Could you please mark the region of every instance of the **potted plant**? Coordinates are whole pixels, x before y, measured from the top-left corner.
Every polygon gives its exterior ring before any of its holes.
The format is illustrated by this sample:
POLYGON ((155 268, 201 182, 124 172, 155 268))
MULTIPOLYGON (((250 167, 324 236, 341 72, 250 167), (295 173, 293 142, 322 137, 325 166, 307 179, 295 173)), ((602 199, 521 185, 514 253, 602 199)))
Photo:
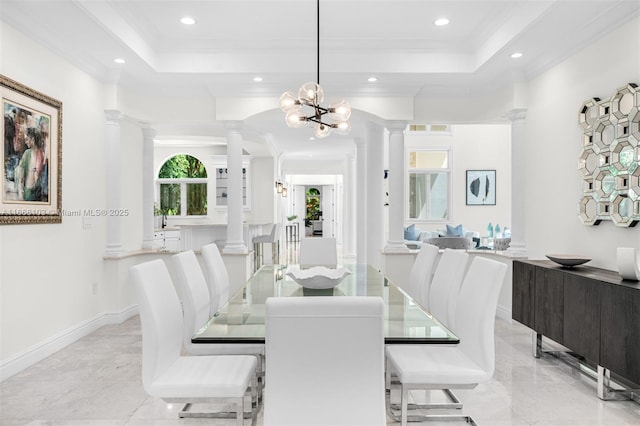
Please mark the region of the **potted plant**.
POLYGON ((154 229, 161 229, 165 227, 166 223, 166 215, 170 212, 166 209, 162 209, 158 207, 157 203, 154 202, 154 229))

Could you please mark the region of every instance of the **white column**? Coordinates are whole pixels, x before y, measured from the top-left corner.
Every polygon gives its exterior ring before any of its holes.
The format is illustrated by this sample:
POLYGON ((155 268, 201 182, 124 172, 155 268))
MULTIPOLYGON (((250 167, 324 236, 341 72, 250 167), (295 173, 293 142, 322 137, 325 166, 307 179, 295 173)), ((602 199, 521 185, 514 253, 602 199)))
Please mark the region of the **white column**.
POLYGON ((367 186, 367 208, 366 212, 367 220, 367 263, 379 269, 382 267, 382 259, 381 255, 384 245, 384 199, 383 195, 384 167, 384 131, 383 127, 370 121, 366 126, 367 154, 367 174, 366 178, 367 186))
POLYGON ((507 251, 517 255, 526 255, 526 238, 525 234, 526 218, 525 194, 526 182, 526 142, 525 123, 527 108, 510 110, 505 116, 511 120, 511 174, 512 178, 511 193, 511 241, 510 246, 507 251))
POLYGON ((389 157, 389 206, 388 229, 388 240, 385 248, 385 252, 404 252, 409 250, 404 241, 404 179, 405 175, 404 164, 404 132, 408 123, 404 121, 388 121, 385 125, 389 133, 389 143, 388 147, 389 157))
POLYGON ((142 183, 143 189, 142 193, 143 221, 143 238, 142 249, 151 249, 155 247, 154 240, 154 194, 155 190, 154 185, 155 180, 154 167, 154 139, 156 135, 155 129, 146 127, 142 129, 143 135, 143 154, 142 183))
POLYGON ((356 231, 356 262, 360 264, 367 264, 367 239, 368 235, 367 228, 367 159, 367 144, 364 138, 355 138, 356 152, 356 171, 355 194, 356 203, 355 207, 356 221, 355 225, 356 231))
POLYGON ((243 238, 242 172, 242 122, 238 121, 229 121, 224 124, 227 131, 227 167, 228 171, 227 226, 227 238, 223 253, 247 253, 248 251, 243 238))
MULTIPOLYGON (((121 143, 121 123, 125 115, 118 110, 105 110, 106 120, 107 165, 107 210, 117 210, 121 208, 121 163, 120 158, 122 154, 121 143)), ((105 254, 110 255, 117 255, 124 252, 122 245, 121 216, 115 215, 107 215, 107 241, 105 254)))
POLYGON ((343 252, 344 256, 351 257, 355 256, 356 227, 357 223, 356 218, 356 195, 355 180, 356 172, 355 157, 352 152, 345 157, 345 178, 343 184, 344 189, 342 202, 343 210, 343 252))

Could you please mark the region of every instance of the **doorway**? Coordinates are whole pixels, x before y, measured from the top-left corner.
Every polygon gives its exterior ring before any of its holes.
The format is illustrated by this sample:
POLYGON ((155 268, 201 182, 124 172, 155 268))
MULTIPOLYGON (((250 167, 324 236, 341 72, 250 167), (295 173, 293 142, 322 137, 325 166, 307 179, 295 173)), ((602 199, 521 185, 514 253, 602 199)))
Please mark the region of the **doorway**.
POLYGON ((308 187, 305 194, 306 209, 305 222, 305 236, 316 236, 323 237, 323 225, 321 203, 322 202, 321 193, 319 189, 315 187, 308 187))

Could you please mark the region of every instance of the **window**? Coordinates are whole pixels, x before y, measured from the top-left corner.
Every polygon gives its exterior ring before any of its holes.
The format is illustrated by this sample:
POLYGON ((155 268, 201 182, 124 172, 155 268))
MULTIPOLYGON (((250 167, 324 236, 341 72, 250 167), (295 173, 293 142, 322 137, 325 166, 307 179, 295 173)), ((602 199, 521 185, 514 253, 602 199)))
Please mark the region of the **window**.
POLYGON ((450 170, 449 166, 450 154, 448 148, 438 150, 416 150, 408 152, 408 218, 421 221, 441 221, 449 219, 450 179, 450 170))
POLYGON ((207 215, 207 172, 202 162, 193 156, 185 154, 179 154, 168 159, 162 166, 158 175, 160 209, 164 214, 180 216, 202 216, 207 215))

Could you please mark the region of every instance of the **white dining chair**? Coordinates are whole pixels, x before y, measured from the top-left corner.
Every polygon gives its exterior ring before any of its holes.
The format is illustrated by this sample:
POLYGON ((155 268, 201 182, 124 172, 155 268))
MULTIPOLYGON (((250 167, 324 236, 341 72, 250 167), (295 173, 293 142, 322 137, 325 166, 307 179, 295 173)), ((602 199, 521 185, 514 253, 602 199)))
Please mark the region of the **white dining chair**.
POLYGON ((233 343, 227 344, 217 344, 193 343, 192 338, 210 318, 210 301, 209 290, 203 273, 195 253, 191 250, 172 255, 177 276, 183 295, 183 312, 184 320, 183 343, 185 349, 192 355, 229 355, 233 354, 250 355, 257 357, 257 369, 259 378, 262 370, 264 345, 260 344, 233 343))
POLYGON ((307 238, 303 238, 300 242, 299 264, 303 267, 314 266, 322 266, 335 267, 337 264, 337 242, 335 238, 331 237, 309 237, 307 238))
POLYGON ((434 273, 429 290, 429 302, 426 306, 431 314, 446 327, 455 332, 455 307, 457 302, 458 296, 467 268, 469 259, 469 255, 466 251, 453 249, 444 249, 434 273))
POLYGON ((430 244, 423 244, 418 253, 409 274, 409 281, 406 290, 413 299, 427 309, 428 303, 429 289, 431 282, 437 257, 439 253, 438 247, 430 244))
MULTIPOLYGON (((235 408, 236 424, 241 426, 244 421, 244 401, 246 392, 251 389, 252 406, 257 403, 256 357, 243 355, 221 356, 181 356, 183 336, 183 317, 178 296, 165 263, 160 259, 132 266, 130 270, 130 278, 137 294, 142 332, 142 380, 145 391, 150 395, 160 398, 169 403, 227 403, 232 402, 235 408)), ((256 413, 251 409, 253 418, 256 413)))
MULTIPOLYGON (((495 366, 494 327, 498 297, 507 268, 502 262, 476 256, 465 276, 458 299, 455 318, 456 332, 461 342, 455 346, 435 345, 387 345, 387 375, 394 371, 400 382, 401 390, 400 405, 401 409, 400 419, 402 426, 406 426, 408 419, 408 409, 409 391, 416 389, 436 390, 449 389, 471 389, 482 383, 486 382, 492 377, 495 366)), ((411 420, 443 420, 460 419, 472 424, 477 424, 469 415, 426 415, 424 416, 411 416, 411 420)), ((397 415, 390 411, 390 416, 397 420, 397 415)))
POLYGON ((201 247, 201 255, 205 268, 210 298, 210 316, 212 316, 218 311, 220 307, 227 303, 231 295, 229 275, 219 250, 218 246, 214 243, 209 243, 201 247))
POLYGON ((338 297, 317 296, 308 297, 269 298, 266 302, 266 360, 264 406, 264 425, 269 426, 324 426, 328 425, 373 426, 386 424, 384 390, 384 363, 383 302, 379 297, 351 296, 338 297))
POLYGON ((279 248, 280 228, 280 224, 274 223, 269 234, 255 236, 252 240, 254 248, 254 262, 256 271, 264 262, 264 249, 263 244, 271 244, 272 258, 272 263, 275 265, 279 263, 279 248))

